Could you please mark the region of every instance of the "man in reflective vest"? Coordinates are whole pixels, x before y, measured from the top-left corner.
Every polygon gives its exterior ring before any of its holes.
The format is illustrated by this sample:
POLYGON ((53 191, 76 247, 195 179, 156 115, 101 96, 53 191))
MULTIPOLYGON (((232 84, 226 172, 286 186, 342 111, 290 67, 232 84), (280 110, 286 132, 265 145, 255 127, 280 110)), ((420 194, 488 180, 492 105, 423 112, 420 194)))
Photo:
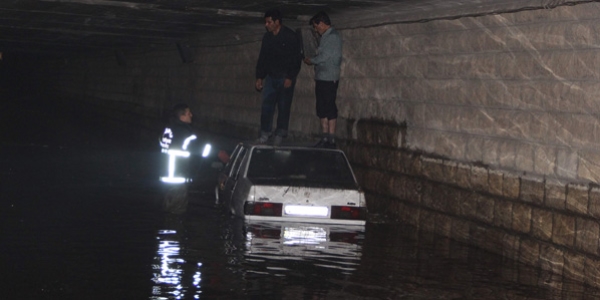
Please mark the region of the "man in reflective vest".
POLYGON ((165 128, 162 136, 160 140, 161 152, 168 155, 167 171, 166 175, 160 178, 162 182, 174 184, 185 183, 191 181, 191 173, 193 169, 190 157, 192 154, 199 154, 198 146, 193 142, 198 138, 195 134, 191 125, 193 115, 188 105, 184 104, 178 104, 173 107, 169 125, 165 128))

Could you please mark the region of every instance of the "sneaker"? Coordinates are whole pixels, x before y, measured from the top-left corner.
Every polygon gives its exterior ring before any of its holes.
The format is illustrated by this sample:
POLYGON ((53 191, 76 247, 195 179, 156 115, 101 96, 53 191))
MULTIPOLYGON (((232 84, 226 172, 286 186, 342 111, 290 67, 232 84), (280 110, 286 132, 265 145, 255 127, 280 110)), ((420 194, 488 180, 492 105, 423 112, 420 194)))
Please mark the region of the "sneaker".
POLYGON ((326 148, 333 149, 337 149, 337 145, 336 145, 335 141, 330 141, 332 142, 327 141, 329 142, 326 142, 324 147, 326 148))
POLYGON ((277 134, 274 138, 273 143, 274 146, 280 146, 283 140, 283 137, 278 135, 277 134))
POLYGON ((268 140, 268 136, 264 136, 264 135, 260 137, 253 142, 256 144, 265 144, 268 140))
POLYGON ((324 148, 326 147, 328 143, 327 139, 323 138, 322 138, 318 143, 313 146, 316 148, 324 148))

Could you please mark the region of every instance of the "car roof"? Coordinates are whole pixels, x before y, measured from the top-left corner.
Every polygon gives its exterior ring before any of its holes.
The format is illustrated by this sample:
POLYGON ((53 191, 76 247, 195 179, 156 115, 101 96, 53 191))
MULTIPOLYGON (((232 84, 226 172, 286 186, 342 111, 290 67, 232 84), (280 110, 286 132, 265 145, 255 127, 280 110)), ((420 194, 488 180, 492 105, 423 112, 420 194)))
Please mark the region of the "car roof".
POLYGON ((248 148, 265 149, 288 150, 301 150, 322 151, 326 151, 343 152, 342 150, 338 149, 322 148, 318 148, 310 146, 300 145, 285 145, 277 146, 261 144, 257 144, 249 142, 242 142, 243 145, 248 148))

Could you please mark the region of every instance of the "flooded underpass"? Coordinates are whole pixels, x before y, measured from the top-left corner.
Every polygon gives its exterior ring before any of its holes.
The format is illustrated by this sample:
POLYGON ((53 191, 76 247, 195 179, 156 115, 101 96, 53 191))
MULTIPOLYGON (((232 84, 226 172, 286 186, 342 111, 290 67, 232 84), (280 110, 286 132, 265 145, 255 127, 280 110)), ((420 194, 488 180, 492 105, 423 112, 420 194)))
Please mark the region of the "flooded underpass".
MULTIPOLYGON (((598 299, 600 292, 577 281, 516 262, 373 214, 365 227, 342 227, 313 224, 266 223, 250 225, 230 216, 215 204, 216 171, 207 169, 205 175, 191 187, 187 211, 182 214, 168 214, 161 211, 162 188, 157 179, 157 147, 131 145, 100 124, 71 123, 82 119, 66 117, 41 106, 31 106, 25 119, 10 119, 10 131, 23 134, 7 134, 2 143, 0 209, 2 270, 0 276, 2 299, 598 299)), ((231 150, 232 141, 222 138, 214 148, 231 150)))

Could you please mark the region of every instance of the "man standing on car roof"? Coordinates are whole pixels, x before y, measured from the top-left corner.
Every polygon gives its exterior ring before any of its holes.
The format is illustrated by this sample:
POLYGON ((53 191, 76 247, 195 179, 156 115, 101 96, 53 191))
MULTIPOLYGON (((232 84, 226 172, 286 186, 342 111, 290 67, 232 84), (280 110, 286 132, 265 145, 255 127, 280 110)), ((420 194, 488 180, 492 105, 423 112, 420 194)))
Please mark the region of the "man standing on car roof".
POLYGON ((314 147, 336 148, 335 136, 336 124, 338 113, 337 107, 335 102, 340 78, 342 57, 342 39, 340 34, 331 25, 330 17, 323 10, 312 17, 309 23, 321 37, 316 56, 304 58, 304 62, 308 65, 314 65, 315 73, 315 83, 316 111, 317 115, 320 119, 323 135, 321 139, 314 147))
POLYGON ((299 40, 295 32, 291 29, 282 25, 282 13, 276 9, 271 9, 266 12, 264 16, 266 32, 263 37, 259 56, 256 67, 256 78, 255 89, 262 92, 262 100, 260 134, 256 142, 265 144, 271 135, 274 112, 276 106, 278 111, 277 122, 274 140, 274 145, 279 145, 286 136, 287 138, 290 117, 291 105, 297 76, 301 67, 301 53, 299 40))

